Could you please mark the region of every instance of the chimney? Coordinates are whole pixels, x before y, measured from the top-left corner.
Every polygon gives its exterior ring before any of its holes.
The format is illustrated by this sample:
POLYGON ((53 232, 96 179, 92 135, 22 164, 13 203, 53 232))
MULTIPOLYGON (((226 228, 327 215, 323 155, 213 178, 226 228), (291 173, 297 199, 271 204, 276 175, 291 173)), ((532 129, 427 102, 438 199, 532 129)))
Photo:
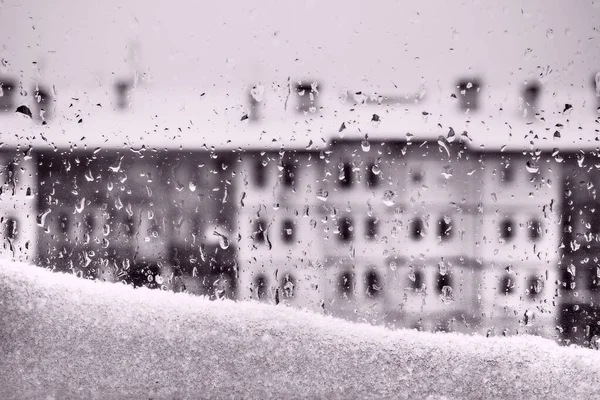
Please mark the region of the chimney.
POLYGON ((522 89, 521 98, 521 108, 523 115, 526 119, 532 120, 539 111, 539 99, 541 95, 541 85, 536 81, 525 82, 522 89))
POLYGON ((456 86, 458 90, 457 97, 459 100, 459 105, 461 110, 465 112, 470 112, 475 111, 479 108, 478 97, 480 90, 481 85, 477 77, 472 79, 463 79, 459 80, 456 86))
POLYGON ((295 91, 298 97, 297 113, 316 113, 319 109, 317 101, 317 98, 319 94, 319 85, 316 81, 311 83, 305 81, 296 83, 295 87, 295 91))

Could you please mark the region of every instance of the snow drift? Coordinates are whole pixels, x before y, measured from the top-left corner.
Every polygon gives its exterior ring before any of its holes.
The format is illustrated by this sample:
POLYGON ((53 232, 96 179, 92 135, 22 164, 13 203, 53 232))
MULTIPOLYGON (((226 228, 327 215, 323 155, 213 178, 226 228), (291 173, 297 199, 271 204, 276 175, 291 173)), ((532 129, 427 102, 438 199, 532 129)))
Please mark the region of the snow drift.
POLYGON ((600 352, 581 348, 566 348, 544 339, 533 337, 491 338, 388 330, 382 327, 355 324, 284 307, 242 302, 216 301, 180 294, 131 288, 122 285, 88 281, 26 265, 5 263, 0 269, 0 399, 23 398, 270 398, 557 398, 600 398, 600 352))

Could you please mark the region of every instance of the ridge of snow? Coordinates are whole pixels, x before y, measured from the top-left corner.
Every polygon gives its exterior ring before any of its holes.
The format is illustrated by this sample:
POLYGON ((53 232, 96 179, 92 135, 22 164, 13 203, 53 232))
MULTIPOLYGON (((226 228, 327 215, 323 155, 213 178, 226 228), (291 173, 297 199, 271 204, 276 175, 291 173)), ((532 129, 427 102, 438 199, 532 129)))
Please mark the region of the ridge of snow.
POLYGON ((548 398, 600 398, 600 352, 576 347, 562 347, 551 341, 536 337, 490 338, 452 334, 434 334, 353 323, 290 308, 249 302, 214 301, 185 294, 137 289, 122 285, 86 280, 24 264, 2 263, 0 270, 0 398, 310 398, 548 398))

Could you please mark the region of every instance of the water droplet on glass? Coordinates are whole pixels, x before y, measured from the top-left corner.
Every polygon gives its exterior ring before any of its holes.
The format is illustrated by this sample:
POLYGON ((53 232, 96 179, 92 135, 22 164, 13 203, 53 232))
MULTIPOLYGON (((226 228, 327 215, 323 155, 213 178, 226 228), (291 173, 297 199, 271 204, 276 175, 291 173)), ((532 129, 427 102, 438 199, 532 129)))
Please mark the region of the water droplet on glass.
POLYGON ((394 191, 390 190, 386 190, 383 195, 383 199, 382 199, 384 204, 389 207, 394 205, 394 199, 395 195, 394 191))
POLYGON ((82 198, 76 205, 75 209, 77 213, 81 213, 83 210, 85 206, 85 198, 82 198))
POLYGON ((328 191, 327 191, 323 189, 319 189, 317 192, 317 199, 321 200, 322 201, 327 201, 328 195, 329 195, 328 191))
POLYGON ((453 290, 451 286, 443 286, 441 292, 440 297, 442 301, 446 304, 452 303, 454 301, 453 296, 453 290))
POLYGON ((369 152, 370 150, 370 144, 368 140, 366 139, 361 141, 361 147, 364 153, 365 152, 369 152))
POLYGON ((48 210, 38 215, 36 221, 38 226, 42 227, 46 224, 45 223, 46 218, 51 211, 49 208, 48 210))
POLYGON ((539 167, 532 162, 531 161, 527 161, 526 166, 527 171, 530 173, 536 173, 539 171, 539 167))
POLYGON ((594 335, 590 340, 590 346, 591 348, 596 350, 600 350, 600 336, 598 335, 594 335))

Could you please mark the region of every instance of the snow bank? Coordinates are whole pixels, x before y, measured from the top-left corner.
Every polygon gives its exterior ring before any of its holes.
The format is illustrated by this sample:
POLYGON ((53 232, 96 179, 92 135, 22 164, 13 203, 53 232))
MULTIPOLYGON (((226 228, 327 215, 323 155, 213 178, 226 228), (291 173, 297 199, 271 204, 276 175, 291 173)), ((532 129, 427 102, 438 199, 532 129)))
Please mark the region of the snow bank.
POLYGON ((600 398, 600 352, 579 348, 566 348, 544 339, 534 337, 500 338, 468 337, 455 334, 433 334, 410 331, 393 331, 380 327, 360 325, 279 306, 223 301, 214 302, 189 295, 129 288, 121 285, 88 281, 26 265, 0 265, 0 398, 153 398, 458 398, 600 398))

